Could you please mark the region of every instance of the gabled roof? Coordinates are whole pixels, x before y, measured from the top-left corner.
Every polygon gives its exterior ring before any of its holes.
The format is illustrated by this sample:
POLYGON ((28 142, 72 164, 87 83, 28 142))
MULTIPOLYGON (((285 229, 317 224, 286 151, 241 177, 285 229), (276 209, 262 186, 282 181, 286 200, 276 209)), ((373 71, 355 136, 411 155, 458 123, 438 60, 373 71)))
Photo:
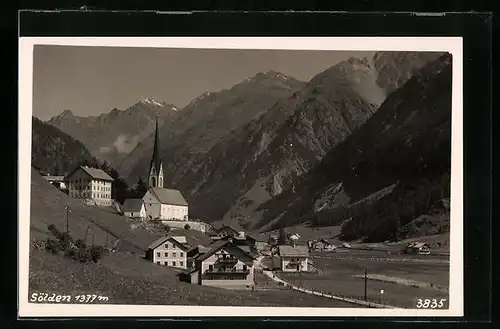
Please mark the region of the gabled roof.
POLYGON ((284 245, 279 245, 278 248, 278 253, 280 256, 291 257, 308 257, 309 255, 309 251, 307 247, 307 246, 300 245, 296 246, 284 245))
POLYGON ((183 236, 187 239, 187 244, 192 248, 198 246, 198 245, 207 246, 211 244, 213 242, 211 238, 205 234, 199 231, 192 229, 188 230, 184 229, 172 229, 169 233, 170 236, 183 236))
POLYGON ((225 228, 227 229, 228 228, 232 230, 237 233, 240 232, 245 232, 245 230, 241 225, 234 221, 228 222, 230 221, 226 221, 224 222, 220 222, 212 225, 216 231, 219 231, 225 228))
POLYGON ((172 189, 170 189, 159 187, 150 187, 148 191, 152 191, 150 192, 157 198, 160 203, 165 204, 183 206, 187 206, 188 204, 182 195, 180 191, 172 189))
POLYGON ((203 261, 207 259, 213 255, 219 250, 223 249, 237 257, 239 259, 243 261, 244 258, 247 258, 247 262, 248 262, 256 258, 252 255, 247 253, 235 246, 229 241, 216 241, 209 246, 210 250, 205 253, 201 255, 197 258, 199 261, 203 261))
POLYGON ((187 244, 179 241, 185 241, 185 237, 173 236, 168 235, 160 238, 151 243, 147 248, 148 249, 155 249, 164 243, 168 241, 174 243, 184 250, 187 250, 188 248, 187 244))
POLYGON ((131 199, 126 199, 122 207, 121 208, 123 212, 136 212, 140 211, 143 205, 143 200, 141 199, 135 199, 129 198, 131 199))
POLYGON ((408 246, 409 247, 417 248, 421 248, 425 246, 428 246, 428 244, 424 242, 411 242, 413 243, 409 243, 408 246))
POLYGON ((41 176, 44 178, 49 181, 62 181, 64 180, 64 176, 54 176, 49 175, 45 176, 41 176))
POLYGON ((67 175, 66 179, 72 176, 77 170, 81 169, 88 175, 93 179, 103 180, 108 181, 114 181, 114 179, 101 169, 84 166, 79 166, 74 170, 67 175))

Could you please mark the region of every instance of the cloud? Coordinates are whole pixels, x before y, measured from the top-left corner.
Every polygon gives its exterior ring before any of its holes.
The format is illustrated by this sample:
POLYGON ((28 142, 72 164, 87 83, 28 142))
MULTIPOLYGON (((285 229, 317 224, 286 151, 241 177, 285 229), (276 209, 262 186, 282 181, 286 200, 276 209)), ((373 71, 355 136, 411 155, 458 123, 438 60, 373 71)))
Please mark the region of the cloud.
POLYGON ((109 153, 113 151, 115 151, 122 154, 126 154, 132 151, 137 145, 141 136, 137 135, 130 137, 126 135, 119 135, 112 144, 113 145, 104 146, 100 147, 100 153, 109 153))

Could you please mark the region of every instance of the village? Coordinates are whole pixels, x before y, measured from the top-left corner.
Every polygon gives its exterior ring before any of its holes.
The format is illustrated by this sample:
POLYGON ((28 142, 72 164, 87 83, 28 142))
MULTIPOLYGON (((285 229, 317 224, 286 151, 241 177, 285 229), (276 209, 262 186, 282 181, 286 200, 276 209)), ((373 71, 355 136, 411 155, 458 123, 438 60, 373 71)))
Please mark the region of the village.
POLYGON ((328 298, 345 300, 360 305, 372 307, 410 307, 413 302, 409 296, 447 296, 447 273, 446 255, 432 252, 430 244, 420 241, 411 241, 403 245, 375 246, 335 241, 318 235, 304 238, 297 232, 287 232, 283 229, 276 232, 259 233, 247 232, 237 222, 213 224, 190 218, 188 203, 180 191, 164 187, 164 169, 159 153, 158 121, 147 183, 147 190, 142 198, 128 198, 121 204, 113 200, 111 195, 113 179, 101 169, 84 166, 80 166, 64 176, 43 175, 48 182, 89 206, 109 209, 139 225, 163 225, 169 231, 151 243, 144 251, 144 261, 176 269, 179 281, 191 284, 238 290, 270 290, 291 289, 328 298))

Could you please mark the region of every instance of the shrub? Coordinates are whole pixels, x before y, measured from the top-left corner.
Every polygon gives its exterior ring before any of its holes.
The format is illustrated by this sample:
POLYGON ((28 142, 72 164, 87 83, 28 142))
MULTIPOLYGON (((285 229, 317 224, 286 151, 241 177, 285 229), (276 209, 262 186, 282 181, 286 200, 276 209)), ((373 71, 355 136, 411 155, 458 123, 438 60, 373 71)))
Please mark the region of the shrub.
POLYGON ((49 252, 56 254, 62 250, 60 243, 52 239, 48 238, 47 237, 45 249, 49 252))
POLYGON ((191 226, 188 224, 187 223, 184 227, 184 229, 189 230, 191 229, 191 226))
POLYGON ((90 250, 90 255, 93 262, 96 263, 101 259, 104 252, 104 248, 100 246, 92 246, 90 250))

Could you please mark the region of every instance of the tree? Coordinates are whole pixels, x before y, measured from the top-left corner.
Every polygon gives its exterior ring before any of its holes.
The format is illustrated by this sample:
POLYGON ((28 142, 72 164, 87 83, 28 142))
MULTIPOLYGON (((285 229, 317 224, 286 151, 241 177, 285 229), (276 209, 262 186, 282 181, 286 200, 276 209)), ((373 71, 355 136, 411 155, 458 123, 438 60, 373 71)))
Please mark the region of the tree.
POLYGON ((287 238, 286 231, 284 227, 282 227, 279 229, 279 233, 278 242, 280 245, 286 244, 287 240, 287 238))
POLYGON ((146 194, 147 190, 147 186, 146 183, 141 179, 143 178, 139 178, 137 183, 134 186, 132 192, 135 198, 141 198, 146 194))

